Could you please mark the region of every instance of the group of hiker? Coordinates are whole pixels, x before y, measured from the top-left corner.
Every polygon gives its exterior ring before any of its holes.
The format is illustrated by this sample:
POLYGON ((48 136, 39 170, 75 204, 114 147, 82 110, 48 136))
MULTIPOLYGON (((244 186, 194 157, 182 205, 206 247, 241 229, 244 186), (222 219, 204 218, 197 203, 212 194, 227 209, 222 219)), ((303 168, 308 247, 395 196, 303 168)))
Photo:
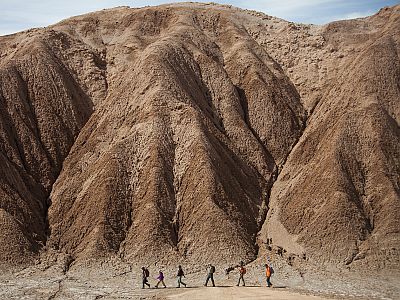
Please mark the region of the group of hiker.
MULTIPOLYGON (((148 268, 144 267, 142 267, 142 288, 144 289, 146 285, 150 288, 151 287, 149 283, 148 278, 150 275, 148 268)), ((178 282, 178 288, 180 288, 180 285, 187 286, 182 280, 182 277, 185 277, 182 267, 179 265, 177 274, 178 282)), ((166 286, 164 280, 164 275, 162 271, 160 270, 159 269, 159 273, 156 279, 157 279, 157 284, 156 282, 155 288, 158 288, 159 284, 162 284, 166 289, 166 286)))
MULTIPOLYGON (((213 287, 215 287, 214 276, 216 269, 214 265, 210 264, 207 267, 207 276, 205 281, 204 286, 208 286, 209 281, 211 281, 213 287)), ((151 287, 148 278, 150 277, 150 273, 147 267, 142 267, 142 287, 144 290, 145 286, 151 287)), ((270 279, 274 271, 273 266, 269 263, 264 265, 265 269, 266 281, 268 287, 272 286, 270 279)), ((178 289, 182 285, 187 288, 187 284, 182 281, 185 276, 184 272, 181 265, 179 264, 177 274, 177 285, 178 289)), ((245 286, 245 281, 244 276, 246 273, 246 269, 242 261, 238 267, 239 273, 239 279, 237 285, 238 287, 242 281, 242 286, 245 286)), ((164 281, 164 273, 160 269, 157 278, 156 276, 157 282, 154 287, 157 288, 161 283, 165 289, 166 285, 164 281)), ((226 270, 228 275, 228 273, 235 268, 231 268, 226 270)))
MULTIPOLYGON (((268 263, 264 265, 265 269, 266 281, 268 287, 271 287, 272 285, 271 281, 270 280, 271 277, 274 272, 274 270, 271 264, 268 263)), ((242 281, 242 286, 245 286, 244 274, 245 275, 247 271, 245 267, 243 262, 241 262, 239 268, 239 277, 238 282, 236 286, 239 286, 242 281)))

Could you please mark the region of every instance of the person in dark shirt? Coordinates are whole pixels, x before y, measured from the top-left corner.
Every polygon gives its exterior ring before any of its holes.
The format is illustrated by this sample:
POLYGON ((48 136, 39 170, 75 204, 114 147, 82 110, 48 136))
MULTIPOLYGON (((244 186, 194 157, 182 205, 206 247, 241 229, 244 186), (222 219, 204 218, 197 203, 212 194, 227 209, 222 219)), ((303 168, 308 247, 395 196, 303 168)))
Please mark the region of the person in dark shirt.
POLYGON ((178 287, 179 289, 181 284, 185 286, 186 288, 187 286, 187 284, 182 281, 182 277, 185 277, 184 272, 180 264, 178 267, 177 278, 178 276, 178 287))
POLYGON ((149 271, 147 268, 143 267, 142 268, 142 288, 144 289, 146 284, 150 289, 150 284, 148 283, 149 271))

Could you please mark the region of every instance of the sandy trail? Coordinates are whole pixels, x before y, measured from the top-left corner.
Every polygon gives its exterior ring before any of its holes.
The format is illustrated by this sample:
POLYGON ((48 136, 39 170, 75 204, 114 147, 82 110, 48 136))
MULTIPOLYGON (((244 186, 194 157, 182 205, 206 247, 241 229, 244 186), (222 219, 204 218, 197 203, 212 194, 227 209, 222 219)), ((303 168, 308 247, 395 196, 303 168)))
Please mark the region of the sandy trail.
POLYGON ((241 299, 264 300, 268 299, 281 300, 298 300, 313 299, 311 300, 329 299, 316 296, 304 295, 283 290, 279 288, 253 287, 222 287, 210 288, 201 287, 203 288, 182 289, 172 295, 165 296, 165 299, 173 300, 175 299, 206 300, 218 300, 241 299))

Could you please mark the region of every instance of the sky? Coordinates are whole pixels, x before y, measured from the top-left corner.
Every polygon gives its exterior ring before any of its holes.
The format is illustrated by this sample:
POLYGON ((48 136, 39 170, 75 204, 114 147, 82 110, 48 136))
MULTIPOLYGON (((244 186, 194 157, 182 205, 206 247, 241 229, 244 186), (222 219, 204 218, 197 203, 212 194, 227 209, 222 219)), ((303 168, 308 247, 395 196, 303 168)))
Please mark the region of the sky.
MULTIPOLYGON (((185 2, 183 1, 147 0, 35 0, 0 0, 0 35, 8 34, 35 27, 43 27, 57 22, 69 17, 89 12, 123 5, 133 7, 140 7, 175 2, 185 2)), ((289 21, 302 23, 323 24, 336 20, 355 18, 362 17, 374 14, 382 7, 400 4, 400 0, 246 0, 214 0, 214 2, 233 5, 238 7, 260 11, 272 16, 279 17, 289 21)), ((196 1, 199 2, 211 2, 209 1, 196 1)))

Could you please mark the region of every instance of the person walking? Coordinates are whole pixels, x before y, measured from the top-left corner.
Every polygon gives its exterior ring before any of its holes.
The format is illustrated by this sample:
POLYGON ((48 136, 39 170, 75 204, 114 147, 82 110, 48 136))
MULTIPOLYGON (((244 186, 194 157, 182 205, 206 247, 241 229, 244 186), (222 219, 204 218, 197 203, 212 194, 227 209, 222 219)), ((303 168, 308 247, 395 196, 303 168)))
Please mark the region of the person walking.
POLYGON ((208 282, 210 279, 214 288, 215 286, 213 275, 215 272, 215 266, 214 266, 211 264, 209 264, 207 270, 208 273, 206 281, 204 285, 205 286, 209 285, 208 284, 208 282))
POLYGON ((245 269, 244 264, 242 261, 240 264, 239 271, 239 275, 240 273, 239 279, 237 285, 238 286, 239 286, 241 281, 243 282, 243 286, 245 286, 245 283, 244 276, 246 273, 246 267, 245 269))
POLYGON ((150 284, 148 283, 149 271, 146 267, 142 267, 142 289, 144 289, 146 284, 150 289, 150 284))
POLYGON ((164 275, 162 271, 160 269, 158 277, 156 278, 158 281, 156 285, 155 286, 157 289, 158 287, 158 286, 161 282, 163 285, 165 289, 166 287, 166 286, 164 282, 164 275))
POLYGON ((272 286, 272 284, 270 280, 271 276, 274 272, 273 268, 272 267, 268 262, 265 266, 266 270, 266 276, 267 286, 270 287, 272 286))
POLYGON ((179 289, 181 284, 185 286, 186 287, 187 287, 186 282, 185 284, 182 280, 182 277, 185 277, 183 270, 181 266, 180 264, 178 267, 177 278, 178 276, 178 287, 179 289))

